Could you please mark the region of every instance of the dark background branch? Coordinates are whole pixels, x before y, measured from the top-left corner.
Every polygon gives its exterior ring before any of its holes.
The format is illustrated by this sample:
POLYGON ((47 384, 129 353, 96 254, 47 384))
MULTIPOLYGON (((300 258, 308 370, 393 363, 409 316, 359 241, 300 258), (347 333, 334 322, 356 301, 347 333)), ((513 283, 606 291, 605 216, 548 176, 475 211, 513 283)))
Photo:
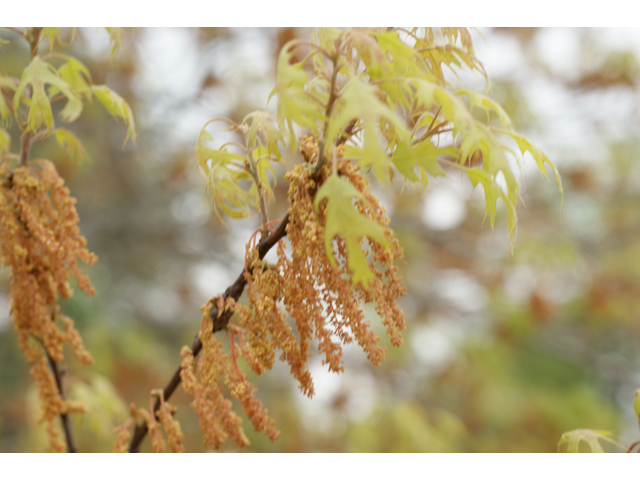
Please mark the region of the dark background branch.
MULTIPOLYGON (((68 453, 77 453, 77 450, 70 426, 69 415, 68 413, 61 413, 60 415, 67 446, 68 453)), ((65 402, 65 397, 62 384, 62 376, 58 364, 49 354, 43 346, 43 349, 46 353, 49 364, 54 376, 57 387, 61 398, 65 402)))

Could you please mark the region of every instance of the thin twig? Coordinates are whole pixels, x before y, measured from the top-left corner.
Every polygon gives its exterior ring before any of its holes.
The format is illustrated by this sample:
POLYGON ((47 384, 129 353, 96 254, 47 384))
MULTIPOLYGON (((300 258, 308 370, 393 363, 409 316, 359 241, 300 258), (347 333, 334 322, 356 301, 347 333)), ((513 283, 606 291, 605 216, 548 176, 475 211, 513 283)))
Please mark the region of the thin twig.
POLYGON ((14 27, 3 27, 9 30, 13 31, 24 37, 25 35, 24 31, 14 27))
POLYGON ((20 166, 25 166, 27 163, 29 157, 29 153, 31 144, 31 139, 33 132, 31 131, 27 131, 22 135, 21 139, 20 162, 20 166))
MULTIPOLYGON (((60 413, 61 421, 67 445, 67 449, 68 453, 77 453, 77 449, 72 434, 68 413, 60 413)), ((62 384, 62 378, 56 361, 49 355, 49 354, 45 347, 44 350, 48 359, 50 367, 53 373, 55 380, 61 399, 65 402, 65 397, 62 384)))
POLYGON ((318 148, 318 156, 314 172, 314 176, 318 175, 324 162, 324 151, 326 144, 326 136, 328 132, 328 128, 333 107, 337 96, 335 90, 337 76, 340 69, 338 62, 341 46, 340 44, 336 48, 336 53, 332 60, 334 66, 331 78, 330 87, 330 93, 326 108, 325 117, 326 119, 323 128, 322 136, 318 148))
POLYGON ((257 161, 254 160, 250 145, 248 145, 249 149, 248 156, 250 167, 249 172, 253 179, 256 186, 258 192, 260 212, 261 212, 262 224, 263 228, 269 222, 268 213, 268 209, 266 203, 266 192, 258 173, 257 161))
MULTIPOLYGON (((289 218, 287 214, 273 232, 258 243, 259 258, 262 259, 275 244, 286 235, 286 228, 289 218)), ((227 288, 223 296, 225 300, 232 298, 237 301, 243 292, 247 282, 244 270, 232 285, 227 288)), ((210 312, 210 316, 213 320, 213 333, 225 329, 233 313, 228 309, 219 316, 217 306, 214 306, 210 312)), ((142 441, 148 432, 148 426, 144 423, 136 427, 129 446, 129 452, 134 453, 139 452, 139 448, 142 441)), ((163 390, 163 397, 166 402, 172 395, 181 382, 181 367, 178 367, 172 377, 163 390)), ((191 346, 193 356, 196 357, 202 349, 203 345, 197 334, 191 346)), ((160 400, 158 397, 153 407, 154 415, 160 407, 160 400)))

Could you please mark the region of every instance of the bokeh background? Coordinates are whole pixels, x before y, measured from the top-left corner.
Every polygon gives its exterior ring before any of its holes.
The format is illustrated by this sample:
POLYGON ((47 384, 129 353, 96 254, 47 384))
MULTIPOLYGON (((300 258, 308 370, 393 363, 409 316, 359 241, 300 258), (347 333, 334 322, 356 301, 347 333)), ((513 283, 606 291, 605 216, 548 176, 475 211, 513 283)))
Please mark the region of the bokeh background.
MULTIPOLYGON (((252 451, 552 452, 564 431, 582 428, 611 430, 626 446, 639 438, 638 423, 632 408, 635 389, 640 387, 640 101, 640 29, 481 29, 473 33, 476 51, 491 80, 489 95, 504 106, 518 130, 537 143, 561 170, 565 198, 539 175, 531 157, 525 160, 517 242, 511 256, 503 207, 493 234, 484 214, 484 198, 456 173, 430 182, 428 191, 376 187, 406 255, 399 267, 409 292, 401 303, 408 322, 404 348, 390 348, 385 363, 373 368, 358 347, 346 347, 344 375, 328 374, 316 356, 311 361, 317 395, 311 400, 302 396, 284 366, 252 380, 283 435, 273 444, 247 426, 252 451)), ((190 344, 199 327, 199 307, 211 296, 223 292, 242 270, 245 243, 258 224, 258 218, 223 223, 213 214, 192 152, 200 127, 214 115, 240 120, 251 111, 264 108, 275 79, 276 55, 287 40, 310 37, 310 29, 274 29, 141 29, 125 33, 125 48, 111 60, 108 34, 99 29, 79 29, 71 46, 59 49, 83 60, 97 85, 104 82, 128 100, 133 109, 139 136, 136 144, 122 147, 126 127, 114 124, 99 104, 86 108, 78 122, 69 126, 83 142, 92 159, 78 166, 64 157, 51 140, 38 145, 33 155, 54 160, 77 200, 82 232, 101 260, 88 272, 98 292, 93 298, 76 295, 62 306, 76 322, 96 363, 87 369, 68 361, 67 385, 72 395, 88 404, 91 413, 73 419, 81 451, 110 451, 114 439, 113 428, 127 419, 129 402, 148 406, 150 390, 164 385, 178 364, 181 345, 190 344)), ((8 270, 0 269, 0 452, 46 451, 46 437, 36 422, 38 400, 9 317, 8 270)), ((12 44, 0 48, 0 70, 16 76, 28 64, 27 44, 11 31, 0 34, 12 44)), ((196 418, 187 405, 190 398, 180 390, 174 397, 189 452, 204 450, 196 418)), ((272 210, 273 219, 285 212, 286 181, 280 177, 272 210)), ((484 92, 484 79, 464 73, 450 79, 484 92)), ((369 318, 384 337, 373 311, 369 318)))

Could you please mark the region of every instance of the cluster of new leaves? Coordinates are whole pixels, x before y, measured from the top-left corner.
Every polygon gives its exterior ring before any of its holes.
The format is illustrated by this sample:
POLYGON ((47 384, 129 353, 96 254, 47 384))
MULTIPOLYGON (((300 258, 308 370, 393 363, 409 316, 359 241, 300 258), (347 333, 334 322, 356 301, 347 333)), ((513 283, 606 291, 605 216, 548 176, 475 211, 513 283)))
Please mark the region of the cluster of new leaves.
MULTIPOLYGON (((295 40, 283 47, 278 60, 277 83, 272 93, 278 97, 276 129, 266 113, 249 114, 239 126, 231 123, 232 129, 244 133, 245 143, 237 153, 230 152, 231 142, 216 150, 203 143, 213 137, 203 128, 196 147, 198 163, 205 176, 216 208, 234 216, 244 216, 261 209, 266 220, 263 199, 271 195, 266 172, 270 169, 269 162, 281 160, 280 141, 287 138, 290 152, 295 152, 299 134, 303 132, 319 139, 318 166, 331 157, 331 145, 346 143, 346 157, 365 169, 371 169, 380 182, 400 176, 406 182, 428 186, 428 176, 445 175, 444 166, 464 171, 475 188, 479 183, 484 190, 487 214, 493 228, 498 198, 506 205, 509 230, 513 245, 516 229, 516 206, 519 195, 519 186, 508 156, 521 160, 504 140, 512 138, 523 156, 528 150, 546 177, 546 164, 552 168, 560 185, 558 173, 543 152, 513 130, 508 116, 501 107, 485 95, 467 90, 456 90, 446 79, 446 69, 452 72, 465 67, 486 74, 475 56, 467 29, 449 28, 436 30, 425 28, 387 30, 363 29, 342 30, 325 28, 317 30, 312 43, 295 40), (487 123, 477 120, 472 113, 475 108, 486 112, 487 123), (241 180, 255 180, 243 189, 241 180), (506 188, 500 186, 499 177, 504 177, 506 188)), ((353 213, 348 191, 338 178, 332 178, 319 188, 318 198, 328 198, 329 222, 326 232, 327 255, 332 258, 330 245, 335 235, 342 235, 350 244, 348 258, 355 283, 371 276, 354 242, 361 237, 379 238, 380 233, 372 230, 353 213)))
MULTIPOLYGON (((72 157, 78 159, 86 155, 79 140, 67 129, 56 127, 51 104, 61 101, 67 102, 57 116, 61 121, 67 123, 75 121, 80 115, 85 105, 95 99, 106 108, 111 115, 124 121, 128 128, 125 140, 135 140, 136 134, 132 112, 126 101, 115 92, 105 85, 93 85, 90 73, 84 64, 77 59, 70 56, 57 53, 49 53, 42 56, 34 55, 30 63, 24 70, 20 79, 4 75, 0 71, 0 119, 4 128, 16 120, 23 134, 29 133, 32 138, 44 138, 53 133, 55 140, 72 157)), ((9 136, 5 129, 0 128, 0 154, 8 154, 10 145, 9 136)), ((58 34, 49 32, 51 46, 58 34)))
POLYGON ((270 115, 264 112, 253 112, 245 117, 240 126, 227 119, 212 119, 202 128, 197 141, 195 152, 199 170, 213 198, 214 209, 219 216, 221 211, 232 218, 243 218, 251 214, 250 206, 255 205, 266 216, 267 201, 274 196, 268 176, 268 172, 273 170, 271 162, 279 162, 282 156, 281 147, 283 138, 270 115), (205 129, 208 124, 217 120, 229 123, 229 131, 239 132, 244 138, 244 144, 229 141, 216 150, 207 146, 203 142, 214 139, 205 129))

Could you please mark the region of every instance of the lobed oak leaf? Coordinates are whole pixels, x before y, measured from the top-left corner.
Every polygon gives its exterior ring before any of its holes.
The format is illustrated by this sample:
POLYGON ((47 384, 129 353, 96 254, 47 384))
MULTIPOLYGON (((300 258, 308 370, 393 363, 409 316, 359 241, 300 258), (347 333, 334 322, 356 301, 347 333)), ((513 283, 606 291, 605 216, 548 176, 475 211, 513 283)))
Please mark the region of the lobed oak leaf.
POLYGON ((60 128, 56 128, 53 133, 55 139, 59 146, 66 151, 67 154, 75 161, 80 162, 84 159, 90 160, 90 157, 82 144, 76 136, 68 130, 60 128))
MULTIPOLYGON (((65 56, 68 61, 58 68, 58 72, 61 77, 69 86, 74 93, 86 94, 90 94, 89 90, 92 83, 90 72, 84 64, 73 57, 65 56)), ((55 94, 51 89, 49 93, 51 97, 55 94)))
POLYGON ((123 145, 130 139, 134 142, 137 136, 135 129, 135 125, 132 112, 128 104, 123 98, 108 87, 104 85, 99 86, 91 86, 91 91, 99 102, 104 106, 111 115, 117 118, 121 118, 127 126, 127 133, 123 145))
POLYGON ((280 52, 277 63, 277 82, 269 97, 269 100, 274 94, 278 93, 277 118, 282 130, 289 133, 290 148, 295 151, 296 145, 296 135, 294 131, 294 124, 311 129, 312 131, 316 131, 316 121, 325 119, 323 109, 312 101, 305 93, 305 86, 309 81, 309 76, 302 70, 304 63, 290 64, 295 54, 295 48, 299 41, 294 40, 287 43, 280 52))
POLYGON ((205 173, 207 176, 211 167, 219 163, 230 163, 237 160, 241 161, 245 158, 240 155, 230 152, 224 147, 217 149, 212 148, 205 145, 204 142, 208 140, 212 141, 213 137, 205 128, 211 122, 207 122, 203 127, 199 133, 194 151, 195 153, 197 163, 205 173), (212 162, 211 166, 208 164, 210 159, 212 162))
POLYGON ((18 110, 21 99, 29 105, 26 131, 34 131, 38 129, 44 124, 48 131, 52 130, 54 124, 50 101, 45 91, 46 84, 56 87, 68 100, 59 117, 66 122, 74 121, 80 114, 82 110, 82 102, 74 95, 69 86, 60 76, 53 66, 36 56, 23 72, 20 84, 16 90, 13 101, 14 112, 18 110), (22 95, 29 84, 32 88, 32 95, 30 99, 22 95))
POLYGON ((284 144, 284 139, 279 129, 273 123, 273 117, 266 112, 258 111, 249 114, 244 118, 241 127, 246 126, 250 123, 247 142, 250 149, 259 145, 263 145, 266 149, 266 154, 278 161, 281 159, 282 154, 279 145, 280 143, 284 144))
POLYGON ((122 49, 124 44, 123 34, 124 28, 122 27, 105 27, 106 30, 110 38, 110 42, 111 50, 108 57, 116 57, 120 49, 122 49))
POLYGON ((512 126, 511 121, 508 115, 501 106, 487 96, 474 92, 466 90, 460 90, 456 93, 459 95, 464 95, 468 96, 470 100, 471 108, 477 107, 483 109, 487 116, 487 120, 489 120, 489 112, 491 109, 495 111, 499 117, 502 128, 512 130, 512 126))
POLYGON ((386 103, 381 102, 377 95, 376 88, 357 78, 353 78, 347 84, 340 95, 338 102, 338 113, 330 122, 327 134, 327 143, 331 144, 346 125, 354 119, 362 119, 364 126, 364 145, 363 154, 360 160, 363 166, 372 166, 377 176, 383 178, 389 163, 389 158, 386 154, 386 147, 381 146, 378 136, 377 121, 382 117, 393 125, 396 134, 403 139, 408 139, 410 133, 403 121, 386 103))
POLYGON ((458 151, 454 146, 443 147, 439 147, 435 145, 428 139, 421 142, 414 144, 404 141, 399 144, 392 155, 391 160, 401 174, 408 180, 412 182, 420 181, 425 188, 428 183, 427 173, 433 176, 446 175, 444 171, 437 162, 437 157, 444 155, 458 157, 458 151), (415 172, 416 166, 419 170, 420 176, 415 172))
POLYGON ((525 152, 529 151, 536 162, 539 169, 546 179, 550 181, 546 171, 545 164, 548 164, 554 172, 559 190, 563 196, 563 188, 559 172, 555 166, 540 148, 534 145, 527 139, 523 136, 509 131, 503 131, 497 130, 501 133, 508 135, 515 140, 522 155, 524 156, 525 152))
POLYGON ((55 40, 60 41, 59 36, 60 38, 60 29, 57 27, 44 27, 42 32, 41 43, 47 37, 49 41, 49 47, 51 53, 54 47, 55 40))
POLYGON ((453 124, 454 129, 453 134, 454 136, 461 131, 467 131, 473 128, 475 122, 464 102, 454 94, 432 82, 417 79, 413 79, 408 82, 415 87, 417 96, 427 110, 434 105, 441 106, 442 117, 453 124))
POLYGON ((9 90, 15 91, 18 85, 19 85, 19 81, 15 78, 2 76, 0 74, 0 124, 5 127, 10 126, 12 118, 10 107, 2 93, 2 88, 5 88, 9 90))
POLYGON ((6 153, 10 151, 10 145, 11 139, 9 135, 4 129, 0 128, 0 157, 6 153))
POLYGON ((590 447, 591 453, 604 453, 604 449, 600 443, 600 441, 611 444, 617 447, 624 449, 622 445, 613 438, 611 432, 599 430, 579 429, 563 433, 558 444, 558 453, 562 447, 566 445, 567 453, 580 453, 580 443, 585 442, 590 447))
POLYGON ((333 27, 322 27, 314 30, 312 37, 312 41, 328 52, 330 55, 334 55, 336 51, 336 41, 342 38, 344 34, 344 32, 337 28, 333 27))
POLYGON ((483 187, 485 196, 486 212, 490 218, 490 224, 493 230, 495 221, 497 199, 501 197, 506 206, 508 223, 507 227, 511 238, 511 248, 513 248, 516 236, 517 216, 515 206, 504 192, 493 176, 481 169, 477 168, 464 169, 474 188, 480 183, 483 187))
POLYGON ((221 163, 217 163, 210 169, 207 179, 207 187, 212 197, 214 210, 217 216, 221 219, 220 210, 230 217, 237 219, 244 218, 250 215, 251 211, 248 205, 257 203, 257 193, 255 189, 247 191, 241 187, 240 182, 243 180, 251 180, 250 176, 246 171, 233 169, 228 166, 221 163))
POLYGON ((352 282, 356 285, 359 281, 365 289, 374 276, 370 269, 366 258, 360 246, 361 238, 366 237, 390 249, 390 244, 385 236, 383 227, 364 216, 353 203, 354 198, 366 203, 366 199, 349 181, 334 174, 326 180, 316 194, 314 205, 317 211, 323 200, 327 199, 325 210, 326 219, 325 230, 325 247, 327 255, 332 265, 337 265, 333 252, 332 242, 335 236, 340 235, 344 238, 348 252, 347 266, 352 275, 352 282))

